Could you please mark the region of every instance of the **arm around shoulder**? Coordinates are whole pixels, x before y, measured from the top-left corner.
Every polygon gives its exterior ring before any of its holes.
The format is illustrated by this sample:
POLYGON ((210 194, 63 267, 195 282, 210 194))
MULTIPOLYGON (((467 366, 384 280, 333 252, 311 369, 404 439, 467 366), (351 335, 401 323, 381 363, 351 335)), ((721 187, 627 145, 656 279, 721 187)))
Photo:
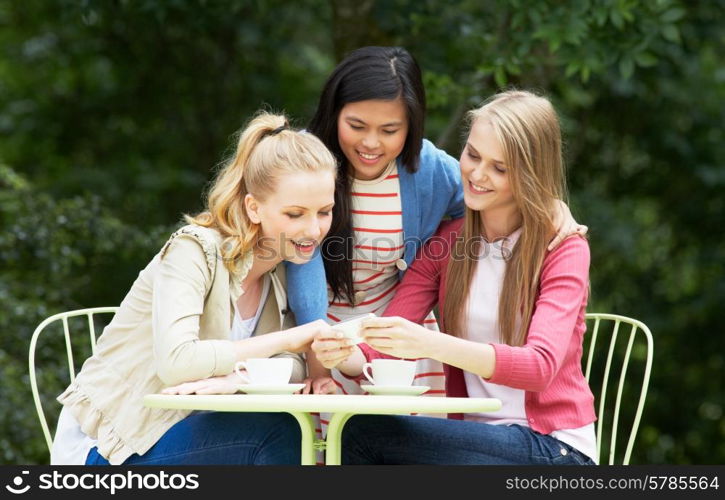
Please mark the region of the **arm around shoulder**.
POLYGON ((326 276, 323 260, 318 249, 313 259, 304 264, 297 264, 285 262, 287 281, 287 295, 290 308, 295 315, 297 325, 305 324, 319 319, 326 320, 327 309, 328 305, 326 276))
POLYGON ((454 219, 463 217, 465 208, 461 176, 459 163, 457 159, 450 155, 445 151, 437 147, 428 140, 424 140, 421 156, 421 162, 430 163, 435 167, 434 176, 434 185, 439 192, 438 194, 442 199, 447 200, 446 207, 444 215, 454 219))

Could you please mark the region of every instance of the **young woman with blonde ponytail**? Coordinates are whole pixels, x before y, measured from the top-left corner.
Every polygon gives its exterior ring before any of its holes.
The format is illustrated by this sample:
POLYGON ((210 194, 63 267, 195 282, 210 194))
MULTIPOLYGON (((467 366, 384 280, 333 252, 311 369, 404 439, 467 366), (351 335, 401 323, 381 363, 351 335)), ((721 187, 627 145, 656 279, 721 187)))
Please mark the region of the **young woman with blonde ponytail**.
POLYGON ((260 112, 241 133, 234 157, 220 171, 209 193, 206 211, 186 218, 188 224, 174 233, 137 279, 98 341, 95 354, 87 360, 73 383, 57 398, 63 405, 51 456, 51 464, 299 464, 300 432, 295 419, 286 413, 251 413, 193 412, 145 408, 142 401, 145 394, 163 392, 176 394, 236 392, 240 380, 234 372, 235 363, 246 358, 292 357, 294 368, 291 382, 306 381, 305 393, 313 386, 321 393, 334 390, 331 379, 307 380, 304 354, 315 335, 330 329, 323 320, 294 327, 294 317, 287 309, 285 269, 283 261, 303 263, 310 259, 330 227, 337 165, 332 155, 315 135, 290 129, 284 116, 260 112))
POLYGON ((470 113, 471 127, 460 161, 465 205, 464 219, 443 223, 434 237, 421 249, 385 312, 385 317, 366 320, 364 331, 366 343, 356 350, 325 332, 311 345, 321 363, 336 367, 349 376, 360 375, 362 362, 378 357, 431 358, 444 363, 447 396, 499 397, 504 406, 497 412, 457 415, 460 420, 394 416, 357 416, 348 421, 343 438, 343 463, 476 464, 591 464, 596 456, 593 397, 580 368, 588 291, 589 246, 581 236, 569 237, 553 250, 546 249, 555 231, 550 213, 557 200, 564 199, 565 185, 558 118, 549 100, 528 92, 510 91, 493 96, 484 106, 470 113), (441 312, 442 332, 431 332, 419 324, 437 303, 441 312))

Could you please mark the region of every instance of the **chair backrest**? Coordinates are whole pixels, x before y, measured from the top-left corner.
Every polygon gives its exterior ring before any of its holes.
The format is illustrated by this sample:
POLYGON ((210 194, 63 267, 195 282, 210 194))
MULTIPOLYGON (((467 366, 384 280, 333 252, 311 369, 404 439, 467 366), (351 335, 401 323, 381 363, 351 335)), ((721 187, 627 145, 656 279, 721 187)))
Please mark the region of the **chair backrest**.
MULTIPOLYGON (((622 464, 628 465, 639 425, 647 394, 653 357, 653 340, 651 332, 645 324, 638 320, 613 314, 590 313, 585 316, 590 325, 590 329, 585 376, 591 387, 593 382, 590 378, 595 354, 607 347, 606 359, 597 355, 597 364, 603 363, 602 373, 600 389, 598 396, 593 386, 598 404, 596 431, 596 441, 598 464, 606 463, 601 460, 603 431, 607 427, 610 438, 607 463, 611 465, 615 463, 615 455, 622 403, 622 395, 626 385, 629 390, 639 388, 639 396, 635 407, 631 407, 627 413, 633 416, 622 464), (627 373, 632 356, 633 346, 636 346, 635 360, 644 363, 641 378, 638 372, 635 380, 627 379, 627 373), (613 364, 619 367, 618 381, 614 380, 616 392, 613 408, 607 400, 610 376, 616 377, 616 370, 612 370, 613 364), (609 341, 602 339, 601 346, 597 346, 597 339, 608 336, 609 341), (622 324, 629 325, 623 329, 627 330, 620 336, 620 328, 622 324), (610 417, 606 412, 613 412, 610 417)), ((624 402, 629 406, 634 400, 624 402)))
POLYGON ((35 330, 32 336, 29 349, 29 374, 33 398, 48 449, 51 450, 53 441, 43 409, 40 397, 36 375, 36 351, 39 337, 45 328, 58 321, 62 322, 65 342, 70 381, 73 382, 76 374, 68 319, 77 316, 86 316, 90 343, 92 353, 95 354, 96 346, 96 332, 93 318, 94 314, 115 313, 119 307, 99 307, 65 312, 53 315, 44 320, 35 330))

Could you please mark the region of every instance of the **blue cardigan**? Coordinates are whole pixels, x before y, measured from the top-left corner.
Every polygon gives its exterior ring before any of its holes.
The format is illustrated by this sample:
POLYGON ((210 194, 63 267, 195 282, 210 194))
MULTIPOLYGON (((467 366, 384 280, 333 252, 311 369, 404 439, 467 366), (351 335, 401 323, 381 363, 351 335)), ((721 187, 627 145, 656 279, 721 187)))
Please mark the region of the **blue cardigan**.
MULTIPOLYGON (((401 198, 404 245, 404 258, 409 267, 418 250, 435 232, 443 217, 459 218, 463 216, 464 206, 460 172, 458 161, 442 150, 437 148, 429 141, 424 139, 420 156, 420 165, 418 171, 412 175, 402 164, 398 157, 398 169, 401 198)), ((326 319, 328 305, 327 288, 323 261, 318 250, 310 262, 300 265, 287 262, 287 287, 289 306, 295 315, 297 324, 303 324, 319 319, 326 319)), ((401 279, 404 271, 400 271, 399 277, 401 279)))

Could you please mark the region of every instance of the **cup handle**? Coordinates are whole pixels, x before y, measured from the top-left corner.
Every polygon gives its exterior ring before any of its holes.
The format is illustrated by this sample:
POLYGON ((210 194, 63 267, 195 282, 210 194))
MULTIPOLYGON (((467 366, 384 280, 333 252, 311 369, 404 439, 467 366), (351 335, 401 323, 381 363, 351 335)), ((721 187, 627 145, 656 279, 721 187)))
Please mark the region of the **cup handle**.
POLYGON ((372 376, 369 372, 369 369, 373 368, 371 363, 366 363, 364 364, 363 365, 362 372, 367 379, 374 385, 376 384, 372 376))
POLYGON ((241 372, 240 369, 245 369, 246 371, 246 363, 243 361, 238 361, 234 366, 234 370, 237 375, 242 381, 245 385, 250 383, 250 381, 246 373, 241 372))

